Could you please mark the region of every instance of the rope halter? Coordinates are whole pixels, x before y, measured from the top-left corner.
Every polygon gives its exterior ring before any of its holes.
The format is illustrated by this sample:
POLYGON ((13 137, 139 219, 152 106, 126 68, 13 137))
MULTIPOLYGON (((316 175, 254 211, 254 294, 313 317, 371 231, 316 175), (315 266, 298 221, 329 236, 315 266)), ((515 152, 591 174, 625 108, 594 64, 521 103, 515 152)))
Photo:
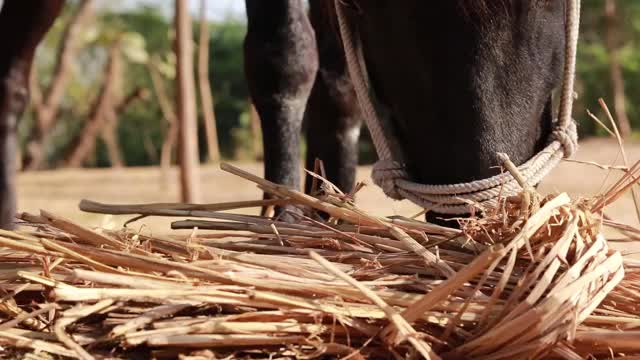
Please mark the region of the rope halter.
MULTIPOLYGON (((499 198, 516 195, 522 188, 510 173, 502 173, 489 178, 464 183, 440 185, 421 184, 412 182, 403 160, 402 149, 393 135, 393 128, 383 106, 378 102, 373 88, 369 79, 357 26, 349 22, 344 7, 343 0, 335 0, 339 28, 343 43, 347 65, 365 122, 370 132, 379 160, 373 167, 372 177, 375 184, 382 188, 386 195, 396 200, 407 199, 428 210, 443 214, 461 215, 470 213, 472 208, 477 205, 496 205, 499 198)), ((529 185, 536 185, 563 159, 572 156, 578 148, 578 140, 576 122, 571 118, 579 24, 580 0, 567 0, 566 20, 565 65, 558 119, 554 123, 546 147, 518 168, 529 185)))

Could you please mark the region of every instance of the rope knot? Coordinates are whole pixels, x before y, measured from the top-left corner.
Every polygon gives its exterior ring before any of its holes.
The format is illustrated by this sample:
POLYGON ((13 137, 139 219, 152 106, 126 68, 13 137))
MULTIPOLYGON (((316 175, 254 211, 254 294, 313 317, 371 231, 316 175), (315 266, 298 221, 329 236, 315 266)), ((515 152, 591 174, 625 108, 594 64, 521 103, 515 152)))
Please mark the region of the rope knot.
POLYGON ((380 160, 374 164, 372 172, 372 178, 374 183, 381 188, 386 195, 396 200, 402 200, 404 197, 399 193, 396 181, 400 179, 407 180, 409 177, 404 164, 391 160, 380 160))
POLYGON ((570 158, 576 151, 578 147, 578 134, 577 127, 575 121, 571 120, 564 129, 557 124, 550 137, 551 141, 558 141, 562 146, 564 154, 563 157, 566 158, 570 158))

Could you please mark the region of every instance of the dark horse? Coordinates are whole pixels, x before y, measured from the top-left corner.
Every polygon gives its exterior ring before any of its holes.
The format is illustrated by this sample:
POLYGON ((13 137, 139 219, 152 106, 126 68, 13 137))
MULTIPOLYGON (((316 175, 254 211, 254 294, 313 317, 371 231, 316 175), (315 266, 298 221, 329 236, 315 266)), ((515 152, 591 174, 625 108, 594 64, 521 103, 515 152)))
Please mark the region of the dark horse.
MULTIPOLYGON (((565 0, 381 0, 375 1, 343 0, 352 10, 352 16, 360 30, 370 77, 379 99, 388 108, 412 178, 421 183, 446 184, 488 177, 496 172, 497 152, 508 152, 516 164, 522 163, 542 148, 550 131, 552 118, 551 93, 560 81, 563 61, 565 0)), ((300 131, 305 117, 308 148, 306 166, 311 169, 316 158, 324 160, 328 179, 347 191, 353 188, 361 118, 352 86, 346 69, 342 45, 336 29, 334 2, 330 0, 310 0, 310 17, 306 13, 302 0, 247 0, 248 30, 245 45, 246 72, 251 95, 262 121, 265 150, 265 175, 267 179, 294 187, 299 187, 300 131)), ((3 48, 0 63, 0 228, 11 228, 15 212, 16 125, 28 101, 28 80, 35 49, 60 12, 65 0, 5 0, 0 11, 0 35, 3 48)))
MULTIPOLYGON (((544 147, 552 125, 552 91, 560 84, 564 60, 566 0, 378 0, 343 0, 359 30, 369 74, 379 100, 388 109, 411 176, 417 183, 450 184, 485 178, 497 173, 498 152, 508 153, 516 164, 523 163, 544 147)), ((245 42, 245 64, 250 93, 262 121, 265 149, 265 175, 268 180, 294 187, 299 187, 300 133, 304 117, 306 123, 307 151, 306 167, 311 169, 316 158, 324 161, 328 179, 346 191, 352 190, 357 159, 357 147, 361 118, 347 70, 341 41, 337 31, 334 0, 310 0, 309 17, 302 0, 246 0, 248 31, 245 42)))

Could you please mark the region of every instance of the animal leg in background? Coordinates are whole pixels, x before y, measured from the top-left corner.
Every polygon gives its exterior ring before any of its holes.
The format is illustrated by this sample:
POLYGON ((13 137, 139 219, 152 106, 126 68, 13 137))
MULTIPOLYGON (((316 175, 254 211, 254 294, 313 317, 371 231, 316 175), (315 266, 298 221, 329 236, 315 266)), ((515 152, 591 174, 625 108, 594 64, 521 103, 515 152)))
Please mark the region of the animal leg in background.
POLYGON ((261 120, 263 136, 265 169, 265 179, 297 189, 300 189, 300 137, 302 119, 307 100, 311 91, 318 66, 318 59, 314 33, 306 13, 302 0, 246 0, 248 28, 244 46, 245 68, 250 94, 261 120))
POLYGON ((14 226, 14 218, 16 210, 16 192, 15 185, 17 138, 17 124, 25 109, 29 96, 28 80, 36 48, 55 20, 64 4, 64 0, 5 0, 0 11, 0 43, 3 49, 0 59, 0 228, 9 229, 14 226))
MULTIPOLYGON (((358 161, 358 142, 361 126, 361 118, 356 96, 346 66, 343 47, 338 37, 338 31, 332 28, 330 11, 334 11, 333 2, 324 0, 311 0, 310 5, 310 18, 315 31, 319 57, 319 69, 307 106, 305 117, 305 125, 307 144, 306 168, 312 170, 316 159, 323 160, 327 178, 344 192, 350 192, 354 188, 356 168, 358 161)), ((309 193, 312 183, 311 178, 307 177, 305 189, 309 193)))

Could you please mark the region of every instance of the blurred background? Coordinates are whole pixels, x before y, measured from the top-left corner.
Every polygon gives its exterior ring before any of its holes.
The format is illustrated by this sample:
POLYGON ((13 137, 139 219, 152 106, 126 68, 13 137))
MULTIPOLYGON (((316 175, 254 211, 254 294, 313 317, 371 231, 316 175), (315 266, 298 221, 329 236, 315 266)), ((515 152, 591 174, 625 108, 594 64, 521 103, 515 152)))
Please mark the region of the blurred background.
MULTIPOLYGON (((30 211, 44 208, 78 220, 96 222, 104 219, 79 213, 76 205, 80 198, 120 203, 181 201, 175 162, 177 124, 175 106, 174 3, 164 0, 68 0, 65 10, 39 48, 31 81, 32 101, 19 126, 22 170, 18 180, 20 209, 30 211)), ((246 27, 243 0, 188 0, 193 23, 194 73, 196 84, 199 159, 202 167, 199 178, 202 190, 201 202, 217 202, 259 198, 260 194, 252 185, 221 173, 215 164, 222 160, 239 162, 250 171, 261 174, 261 145, 259 120, 251 105, 244 79, 242 45, 246 27), (213 111, 207 111, 206 98, 200 90, 210 88, 213 111)), ((640 0, 584 0, 581 39, 578 62, 576 117, 583 141, 578 159, 618 164, 621 160, 618 144, 586 114, 587 108, 606 123, 606 118, 597 100, 602 97, 609 106, 626 143, 630 161, 637 161, 640 148, 634 143, 640 134, 640 0)), ((550 176, 543 187, 546 191, 564 190, 583 195, 597 194, 614 175, 591 166, 568 162, 550 176)), ((386 214, 414 212, 410 204, 386 201, 380 192, 370 186, 361 197, 363 207, 386 214)), ((360 147, 362 167, 358 178, 368 180, 368 166, 376 157, 366 134, 360 147)), ((615 212, 629 222, 637 222, 628 198, 615 212)))

